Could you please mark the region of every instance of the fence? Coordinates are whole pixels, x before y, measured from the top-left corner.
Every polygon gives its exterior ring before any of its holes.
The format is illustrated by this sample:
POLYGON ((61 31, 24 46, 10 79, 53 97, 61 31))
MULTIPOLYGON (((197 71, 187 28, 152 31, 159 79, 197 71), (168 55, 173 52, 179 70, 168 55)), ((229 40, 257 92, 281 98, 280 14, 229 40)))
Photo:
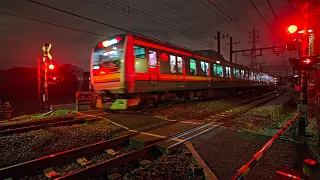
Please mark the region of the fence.
POLYGON ((0 101, 0 119, 4 118, 6 120, 11 120, 12 116, 13 109, 12 108, 9 102, 1 103, 0 101))
POLYGON ((94 108, 95 100, 95 94, 93 92, 85 91, 77 91, 76 94, 76 111, 87 110, 85 109, 90 109, 94 108), (83 108, 84 106, 88 107, 89 105, 89 108, 83 108))

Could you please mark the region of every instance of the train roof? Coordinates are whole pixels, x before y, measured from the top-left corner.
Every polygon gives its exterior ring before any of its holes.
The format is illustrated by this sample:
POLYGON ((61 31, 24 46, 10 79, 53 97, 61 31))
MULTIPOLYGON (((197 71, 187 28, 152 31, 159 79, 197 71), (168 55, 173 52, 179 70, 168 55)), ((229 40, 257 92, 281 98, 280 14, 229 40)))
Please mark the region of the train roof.
POLYGON ((150 38, 139 35, 131 34, 133 35, 135 39, 138 39, 147 42, 163 46, 182 51, 189 53, 193 55, 197 55, 201 57, 208 58, 213 60, 217 60, 223 62, 223 64, 225 64, 239 67, 243 68, 248 69, 248 67, 234 63, 225 60, 225 58, 220 54, 219 56, 218 53, 214 50, 208 50, 212 52, 214 51, 215 56, 210 56, 209 54, 205 54, 204 51, 209 51, 207 50, 195 50, 181 46, 167 42, 156 39, 150 38))
MULTIPOLYGON (((153 38, 137 34, 131 33, 128 33, 124 34, 118 34, 110 37, 109 39, 116 37, 124 37, 130 34, 131 35, 136 39, 146 42, 158 45, 163 46, 174 49, 192 54, 192 56, 196 55, 197 56, 208 59, 222 62, 222 64, 228 65, 239 68, 251 70, 249 71, 254 72, 260 72, 260 70, 254 70, 242 65, 227 61, 223 56, 216 51, 212 49, 206 50, 195 50, 181 46, 167 42, 153 38)), ((95 46, 98 47, 98 46, 99 45, 95 46)))

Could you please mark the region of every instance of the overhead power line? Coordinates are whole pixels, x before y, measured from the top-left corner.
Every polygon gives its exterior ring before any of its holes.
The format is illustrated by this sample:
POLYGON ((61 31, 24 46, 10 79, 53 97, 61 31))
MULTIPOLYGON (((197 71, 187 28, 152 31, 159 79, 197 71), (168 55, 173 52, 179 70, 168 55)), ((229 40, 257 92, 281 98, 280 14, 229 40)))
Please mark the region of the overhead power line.
POLYGON ((151 21, 140 15, 131 13, 130 12, 130 6, 126 7, 129 8, 129 9, 126 9, 120 8, 111 4, 107 4, 98 0, 95 0, 101 3, 99 5, 99 3, 88 0, 87 1, 102 8, 111 10, 118 13, 129 17, 143 22, 150 25, 157 27, 166 31, 174 33, 182 36, 195 41, 199 42, 204 43, 207 45, 215 46, 216 45, 212 42, 199 38, 199 36, 191 34, 187 32, 183 29, 174 30, 172 27, 166 27, 165 25, 161 24, 160 25, 158 21, 151 21), (114 8, 116 9, 112 9, 112 7, 114 8))
MULTIPOLYGON (((161 3, 168 7, 172 9, 171 11, 167 8, 164 8, 162 7, 164 10, 169 11, 173 13, 179 12, 181 14, 180 16, 189 21, 190 20, 189 18, 193 19, 194 20, 196 21, 194 22, 201 26, 207 28, 209 26, 213 28, 214 28, 216 27, 212 25, 201 21, 199 19, 189 15, 188 14, 183 12, 175 7, 161 0, 160 1, 161 3), (205 26, 202 24, 206 24, 205 26)), ((149 2, 152 3, 149 0, 144 0, 149 2)), ((177 15, 179 15, 178 13, 177 15)))
POLYGON ((54 26, 67 29, 77 31, 95 35, 99 36, 108 37, 110 37, 106 35, 93 32, 80 29, 75 28, 62 25, 57 24, 44 21, 36 19, 23 16, 19 15, 6 12, 0 11, 1 14, 5 14, 7 15, 16 17, 21 18, 23 19, 32 21, 45 24, 54 26))
POLYGON ((229 24, 237 30, 242 34, 247 37, 247 33, 245 33, 242 31, 237 27, 231 23, 230 22, 229 20, 228 20, 224 17, 218 13, 209 6, 200 0, 198 0, 199 2, 213 12, 229 24))
MULTIPOLYGON (((134 32, 126 29, 122 28, 106 23, 99 21, 86 17, 73 13, 67 11, 54 7, 48 5, 32 0, 26 0, 28 1, 35 4, 45 7, 70 15, 87 20, 93 22, 110 27, 116 29, 126 32, 130 32, 135 34, 138 35, 146 37, 146 36, 139 33, 134 32)), ((177 34, 185 37, 192 40, 203 43, 213 45, 205 41, 196 39, 195 38, 191 38, 187 36, 181 35, 183 34, 175 33, 177 34)))
POLYGON ((250 1, 252 5, 258 13, 262 19, 263 19, 265 23, 269 28, 272 32, 273 32, 272 28, 270 26, 260 12, 255 5, 252 0, 250 0, 250 1))
MULTIPOLYGON (((164 23, 165 27, 166 25, 170 25, 169 29, 170 28, 171 30, 174 26, 175 27, 182 30, 180 31, 188 32, 188 28, 189 29, 191 28, 187 26, 182 27, 184 26, 180 24, 180 23, 164 17, 159 15, 154 12, 150 12, 150 11, 136 6, 136 7, 127 4, 116 0, 111 2, 106 0, 103 2, 107 2, 111 3, 111 6, 115 7, 116 5, 115 3, 121 4, 123 9, 124 7, 128 9, 128 13, 131 14, 137 15, 138 12, 141 16, 141 17, 150 20, 148 19, 152 18, 156 20, 154 21, 158 26, 160 22, 164 23)), ((199 35, 189 31, 191 35, 195 36, 199 36, 199 35)), ((96 1, 98 1, 103 4, 105 4, 104 3, 98 0, 96 1)), ((202 36, 201 38, 203 38, 202 36)))
POLYGON ((277 21, 279 22, 279 20, 271 4, 269 0, 267 0, 268 4, 274 15, 277 21))
POLYGON ((241 24, 243 25, 243 28, 244 26, 246 30, 249 31, 249 28, 243 23, 235 16, 229 11, 217 0, 215 0, 218 4, 219 5, 227 12, 232 16, 234 17, 236 21, 237 21, 241 24))
POLYGON ((224 8, 222 10, 220 7, 210 0, 207 1, 220 11, 224 14, 229 18, 230 18, 231 21, 236 23, 246 30, 247 31, 249 31, 249 29, 243 24, 238 21, 234 15, 226 10, 219 2, 215 0, 215 2, 221 6, 222 7, 224 8))

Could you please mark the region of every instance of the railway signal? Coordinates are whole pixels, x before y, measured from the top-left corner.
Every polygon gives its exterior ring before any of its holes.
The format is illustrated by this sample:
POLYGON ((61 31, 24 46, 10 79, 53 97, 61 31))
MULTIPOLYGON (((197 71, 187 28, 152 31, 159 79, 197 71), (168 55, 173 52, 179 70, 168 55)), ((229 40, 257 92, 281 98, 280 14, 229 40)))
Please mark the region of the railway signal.
POLYGON ((289 51, 299 51, 299 57, 295 58, 289 58, 290 63, 294 69, 298 70, 299 76, 300 86, 297 86, 297 89, 299 89, 299 102, 298 108, 301 115, 299 119, 298 126, 298 135, 305 135, 307 118, 308 114, 307 110, 308 108, 307 92, 308 82, 308 76, 309 72, 314 70, 319 69, 320 56, 314 56, 312 51, 313 47, 313 43, 309 40, 313 33, 313 29, 310 29, 309 24, 305 23, 307 21, 301 21, 298 25, 294 24, 287 26, 286 29, 288 36, 287 35, 286 49, 289 51))
POLYGON ((52 56, 50 53, 51 47, 52 49, 52 44, 45 43, 42 48, 43 54, 44 52, 43 56, 39 56, 38 59, 38 90, 40 106, 43 108, 43 104, 44 106, 45 111, 48 111, 49 107, 48 100, 48 84, 52 84, 50 81, 50 83, 48 82, 49 80, 48 71, 51 71, 55 69, 55 66, 52 61, 52 56), (42 78, 44 75, 44 83, 42 79, 42 78), (44 89, 44 94, 43 92, 44 89))

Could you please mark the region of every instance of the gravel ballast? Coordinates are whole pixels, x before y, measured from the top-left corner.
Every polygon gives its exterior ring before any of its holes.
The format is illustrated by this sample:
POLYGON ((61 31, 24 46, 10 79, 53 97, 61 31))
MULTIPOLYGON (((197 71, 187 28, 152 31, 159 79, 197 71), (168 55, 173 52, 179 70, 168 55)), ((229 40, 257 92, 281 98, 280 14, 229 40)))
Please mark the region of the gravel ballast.
POLYGON ((27 161, 70 149, 76 148, 95 143, 101 141, 110 139, 112 132, 119 129, 107 121, 103 120, 95 123, 60 127, 55 127, 47 129, 43 129, 20 134, 15 134, 11 136, 0 137, 0 147, 1 151, 0 162, 0 167, 3 167, 27 161))
POLYGON ((202 180, 206 179, 202 175, 198 176, 192 172, 192 166, 196 166, 195 162, 191 156, 186 156, 183 152, 179 152, 171 155, 167 155, 158 159, 154 161, 150 164, 145 167, 141 167, 130 172, 125 175, 124 180, 141 180, 158 179, 165 180, 173 179, 196 180, 202 180))

